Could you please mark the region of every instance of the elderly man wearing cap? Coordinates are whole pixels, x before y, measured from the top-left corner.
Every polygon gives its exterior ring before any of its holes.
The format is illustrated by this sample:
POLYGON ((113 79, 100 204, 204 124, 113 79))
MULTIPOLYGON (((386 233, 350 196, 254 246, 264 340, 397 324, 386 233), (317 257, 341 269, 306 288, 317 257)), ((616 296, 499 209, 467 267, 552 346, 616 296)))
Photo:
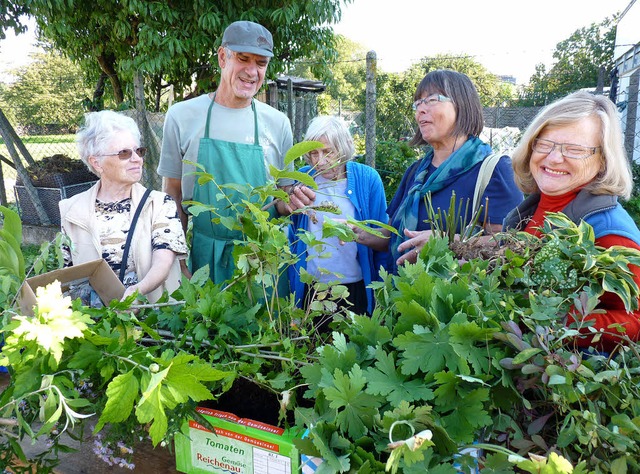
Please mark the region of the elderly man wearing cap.
MULTIPOLYGON (((271 33, 261 25, 247 21, 237 21, 228 26, 224 32, 221 46, 218 50, 218 61, 221 72, 220 84, 215 92, 175 104, 169 109, 165 120, 161 156, 157 171, 163 178, 163 189, 178 202, 191 200, 216 206, 219 215, 224 215, 229 202, 218 202, 219 190, 211 183, 199 185, 192 173, 196 169, 182 160, 197 162, 213 175, 217 184, 236 183, 258 186, 267 183, 269 163, 280 169, 284 168, 284 155, 293 143, 291 126, 286 115, 253 98, 262 86, 269 61, 273 54, 273 41, 271 33)), ((213 224, 209 212, 193 217, 193 236, 191 248, 191 271, 209 264, 211 279, 218 284, 232 277, 234 268, 232 255, 233 241, 242 237, 220 225, 213 224)), ((278 212, 284 214, 313 202, 315 195, 311 189, 295 188, 288 205, 282 202, 277 203, 278 212)), ((187 215, 181 208, 181 220, 186 231, 187 215)))

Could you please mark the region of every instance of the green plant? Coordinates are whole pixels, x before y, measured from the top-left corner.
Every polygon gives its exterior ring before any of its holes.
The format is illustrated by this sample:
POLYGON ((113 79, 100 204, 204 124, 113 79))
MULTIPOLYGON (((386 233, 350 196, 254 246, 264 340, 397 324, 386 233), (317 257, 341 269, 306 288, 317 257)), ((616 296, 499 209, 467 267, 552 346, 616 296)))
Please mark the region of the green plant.
POLYGON ((482 463, 489 472, 513 472, 517 467, 528 472, 610 472, 625 468, 638 470, 640 431, 637 427, 639 347, 622 333, 616 358, 574 351, 574 343, 589 323, 566 326, 563 318, 572 306, 585 315, 593 310, 604 291, 615 291, 631 309, 637 303, 638 291, 627 265, 640 263, 638 252, 615 248, 604 250, 595 246, 593 233, 587 224, 574 225, 561 215, 552 215, 541 239, 522 234, 503 236, 507 239, 524 240, 526 245, 507 245, 491 259, 475 259, 462 263, 449 248, 449 240, 433 236, 415 265, 402 266, 396 276, 387 275, 376 287, 378 307, 371 318, 353 316, 333 332, 333 342, 319 349, 319 363, 301 369, 309 386, 305 396, 316 401, 313 409, 298 408, 297 419, 311 428, 310 438, 299 442, 302 450, 325 458, 325 472, 382 472, 385 468, 402 472, 456 472, 457 468, 469 469, 477 461, 460 451, 467 448, 483 450, 482 463), (388 442, 393 425, 395 439, 410 439, 415 431, 431 430, 431 442, 396 453, 396 445, 388 442), (554 470, 571 463, 571 470, 554 470))
MULTIPOLYGON (((524 234, 503 234, 504 245, 491 258, 462 260, 451 250, 449 240, 434 236, 426 245, 420 260, 375 284, 378 305, 371 318, 346 312, 336 315, 332 299, 341 294, 341 286, 317 286, 317 303, 304 310, 279 288, 286 269, 297 257, 288 251, 287 218, 275 216, 266 208, 273 198, 288 199, 285 191, 268 186, 252 189, 240 186, 219 186, 220 193, 233 192, 240 195, 235 219, 222 219, 211 209, 194 203, 193 212, 213 211, 212 218, 242 233, 234 251, 237 267, 233 279, 220 286, 210 282, 205 268, 184 280, 171 301, 166 297, 155 304, 133 304, 135 296, 102 308, 87 308, 62 296, 56 286, 39 291, 35 318, 21 317, 13 307, 3 306, 5 345, 0 363, 10 366, 11 382, 0 398, 0 466, 11 466, 14 456, 26 460, 17 440, 26 436, 51 438, 51 447, 36 460, 40 473, 53 468, 45 455, 67 449, 59 435, 65 431, 78 438, 89 421, 106 443, 132 443, 147 435, 154 444, 168 443, 199 402, 216 400, 241 379, 278 398, 281 423, 295 422, 310 429, 310 437, 299 442, 301 450, 325 458, 324 472, 423 472, 452 473, 475 466, 476 459, 461 449, 478 449, 486 472, 603 472, 639 469, 640 349, 614 326, 604 330, 618 335, 623 343, 612 357, 574 351, 576 338, 600 336, 585 320, 569 326, 562 320, 570 309, 578 315, 591 313, 604 291, 615 291, 631 310, 639 295, 627 264, 640 265, 639 253, 620 248, 602 249, 595 246, 593 232, 587 224, 574 225, 561 215, 551 215, 541 239, 524 234), (320 335, 313 329, 314 318, 333 315, 332 335, 320 335)), ((19 247, 9 244, 0 255, 0 267, 12 292, 20 282, 19 247)), ((4 228, 16 241, 21 229, 18 217, 4 210, 4 228)), ((326 231, 347 241, 353 236, 347 224, 330 223, 326 231)), ((274 178, 290 178, 312 185, 307 174, 271 170, 274 178)), ((2 288, 0 295, 10 302, 13 297, 2 288)), ((211 180, 212 176, 200 172, 198 180, 211 180)))
POLYGON ((622 201, 623 206, 631 216, 636 223, 640 223, 640 164, 632 160, 631 165, 633 180, 633 188, 631 198, 627 201, 622 201))
MULTIPOLYGON (((14 439, 48 437, 52 445, 38 458, 44 460, 47 453, 66 449, 59 436, 64 433, 80 437, 85 422, 93 420, 94 431, 103 434, 103 443, 132 445, 135 440, 149 436, 153 444, 169 443, 187 417, 197 417, 194 411, 196 403, 217 398, 239 379, 247 380, 280 400, 282 409, 277 415, 286 424, 303 380, 299 368, 314 362, 314 348, 324 342, 312 327, 315 316, 336 312, 330 303, 333 293, 340 295, 340 288, 324 289, 325 302, 305 312, 296 306, 290 295, 278 292, 288 264, 296 260, 289 250, 286 231, 290 221, 284 217, 273 217, 265 204, 275 197, 287 199, 287 194, 269 184, 255 189, 232 186, 219 187, 221 193, 237 192, 240 196, 235 219, 213 218, 244 235, 235 250, 237 268, 234 277, 223 285, 215 285, 207 278, 208 270, 203 268, 183 283, 170 302, 167 297, 154 304, 132 305, 135 296, 102 308, 87 308, 62 296, 60 285, 38 289, 38 303, 34 318, 23 317, 8 305, 3 313, 5 321, 2 331, 6 340, 0 363, 9 366, 12 381, 0 398, 0 416, 19 420, 6 426, 0 441, 7 467, 15 456, 25 461, 24 453, 14 439)), ((12 275, 12 292, 4 293, 11 302, 25 272, 13 267, 14 259, 3 259, 12 275)), ((44 247, 34 266, 43 269, 59 260, 51 247, 44 247)), ((275 178, 292 178, 313 186, 313 180, 307 174, 272 170, 275 178)), ((6 213, 4 226, 17 235, 21 228, 17 214, 6 213)), ((293 160, 310 148, 307 144, 293 148, 287 160, 293 160)), ((52 462, 35 460, 42 472, 51 468, 52 462)), ((209 208, 193 203, 192 212, 206 212, 209 208)), ((18 246, 6 255, 21 257, 21 250, 18 246)), ((212 180, 211 176, 201 172, 200 181, 212 180)), ((342 233, 349 229, 343 224, 342 233)))
POLYGON ((25 276, 25 261, 20 246, 22 239, 22 225, 18 214, 10 209, 0 205, 0 212, 2 219, 2 227, 0 227, 0 307, 7 307, 12 303, 25 276))
POLYGON ((376 167, 385 185, 385 192, 388 202, 392 199, 406 170, 419 157, 419 153, 415 149, 410 147, 406 141, 382 141, 377 144, 376 151, 376 167))

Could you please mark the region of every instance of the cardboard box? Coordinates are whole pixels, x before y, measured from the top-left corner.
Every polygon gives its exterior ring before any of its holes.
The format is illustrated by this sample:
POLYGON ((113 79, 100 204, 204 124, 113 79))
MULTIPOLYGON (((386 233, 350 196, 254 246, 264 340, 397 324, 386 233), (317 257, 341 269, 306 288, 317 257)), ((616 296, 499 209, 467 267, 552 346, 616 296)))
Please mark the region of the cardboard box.
POLYGON ((125 288, 106 261, 99 259, 70 267, 53 271, 26 279, 22 287, 20 297, 20 308, 23 315, 33 316, 33 308, 36 303, 36 288, 49 284, 56 280, 60 281, 63 292, 68 291, 70 284, 87 280, 106 306, 111 300, 115 299, 119 300, 124 294, 125 288))
POLYGON ((250 474, 294 474, 299 472, 300 454, 293 443, 294 439, 301 437, 303 430, 293 429, 287 430, 250 419, 242 419, 231 413, 201 407, 196 410, 209 421, 214 428, 213 432, 193 420, 189 420, 183 425, 182 433, 175 436, 176 467, 178 471, 189 474, 229 473, 250 474))

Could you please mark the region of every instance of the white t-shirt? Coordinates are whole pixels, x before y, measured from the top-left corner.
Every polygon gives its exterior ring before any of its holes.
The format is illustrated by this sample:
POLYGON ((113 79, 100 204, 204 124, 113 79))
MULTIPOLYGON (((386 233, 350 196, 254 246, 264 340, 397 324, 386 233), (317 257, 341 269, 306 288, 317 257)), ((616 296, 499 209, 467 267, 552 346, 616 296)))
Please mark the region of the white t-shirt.
MULTIPOLYGON (((160 176, 182 180, 182 189, 183 201, 193 198, 193 190, 196 177, 188 174, 196 170, 194 166, 182 162, 182 159, 197 163, 199 142, 204 135, 207 113, 212 100, 207 93, 198 97, 175 104, 169 108, 164 122, 162 148, 157 172, 160 176)), ((269 163, 279 169, 284 169, 284 155, 293 144, 291 125, 286 115, 270 106, 254 99, 258 118, 259 142, 264 151, 265 167, 269 177, 269 163)), ((254 143, 254 116, 251 106, 239 109, 229 108, 216 103, 213 107, 211 113, 209 137, 225 141, 250 144, 254 143)))
POLYGON ((324 245, 315 247, 310 245, 307 249, 308 256, 307 271, 321 282, 326 283, 338 281, 342 283, 353 283, 363 279, 362 272, 357 255, 357 244, 353 242, 340 244, 339 239, 335 237, 322 239, 322 229, 325 217, 332 219, 345 219, 354 217, 355 208, 346 195, 347 179, 335 180, 329 180, 317 175, 314 179, 318 185, 316 192, 316 199, 313 205, 317 206, 326 201, 335 203, 342 213, 337 214, 315 211, 315 219, 309 216, 308 230, 314 233, 317 240, 324 240, 324 245))

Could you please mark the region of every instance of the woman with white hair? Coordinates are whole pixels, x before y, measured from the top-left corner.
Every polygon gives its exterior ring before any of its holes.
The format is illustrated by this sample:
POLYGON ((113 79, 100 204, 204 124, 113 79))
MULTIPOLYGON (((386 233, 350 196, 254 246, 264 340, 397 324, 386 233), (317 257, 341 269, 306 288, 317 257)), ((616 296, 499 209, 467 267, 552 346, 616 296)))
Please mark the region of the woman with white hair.
POLYGON ((347 300, 339 303, 358 314, 370 314, 374 307, 373 290, 366 287, 379 277, 380 266, 386 264, 388 257, 387 252, 380 252, 355 242, 343 243, 334 237, 322 239, 322 230, 324 218, 345 219, 387 221, 385 192, 380 176, 373 168, 353 161, 354 145, 350 132, 342 119, 332 116, 319 116, 311 120, 304 139, 323 142, 324 148, 311 151, 305 156, 308 164, 300 170, 313 176, 317 186, 315 202, 303 213, 293 213, 292 251, 300 258, 295 267, 289 269, 290 283, 298 304, 305 308, 311 295, 308 287, 301 281, 300 274, 303 269, 313 276, 315 280, 324 283, 338 283, 346 286, 349 292, 347 300), (323 245, 309 246, 295 234, 301 229, 313 233, 317 240, 323 240, 323 245), (338 214, 312 209, 319 206, 336 208, 338 214))
MULTIPOLYGON (((622 246, 640 250, 640 231, 631 217, 619 203, 618 198, 629 199, 633 184, 630 168, 623 145, 620 123, 615 106, 608 98, 578 91, 551 104, 542 110, 528 127, 512 157, 516 183, 528 198, 506 216, 504 224, 505 229, 518 229, 539 236, 547 213, 562 212, 577 224, 583 220, 594 228, 596 244, 602 247, 622 246)), ((584 322, 592 322, 595 329, 604 331, 599 342, 594 343, 591 337, 582 337, 577 340, 578 347, 593 345, 608 352, 621 342, 621 335, 613 325, 624 326, 625 335, 634 340, 640 338, 640 311, 627 313, 621 299, 612 293, 606 293, 602 298, 596 312, 586 316, 584 321, 578 321, 579 315, 568 314, 568 324, 577 323, 582 333, 591 334, 584 322)), ((630 266, 635 275, 635 282, 640 285, 640 267, 630 266)))
POLYGON ((67 266, 102 258, 109 264, 126 288, 124 298, 136 291, 154 303, 166 289, 170 294, 179 286, 181 275, 177 258, 186 256, 187 250, 185 238, 173 199, 165 193, 148 190, 139 183, 143 173, 143 159, 148 149, 140 145, 140 132, 134 120, 116 112, 107 110, 86 114, 84 125, 77 134, 76 139, 78 150, 82 160, 99 179, 93 187, 82 193, 61 201, 60 206, 62 232, 69 236, 72 248, 65 248, 65 262, 67 266))

